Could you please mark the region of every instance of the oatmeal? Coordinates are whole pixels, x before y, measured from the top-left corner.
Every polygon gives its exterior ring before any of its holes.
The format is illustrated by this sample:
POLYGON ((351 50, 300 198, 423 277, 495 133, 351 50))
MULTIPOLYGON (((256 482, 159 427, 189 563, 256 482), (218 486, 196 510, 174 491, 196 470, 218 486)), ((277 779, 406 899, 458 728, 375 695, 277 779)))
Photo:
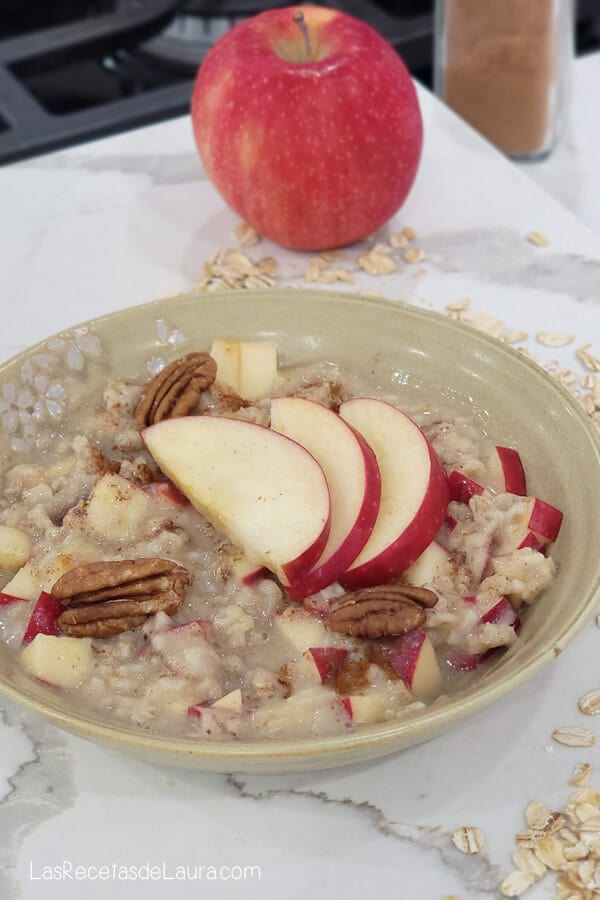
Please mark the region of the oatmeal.
POLYGON ((72 696, 78 708, 157 733, 223 740, 331 735, 365 724, 400 720, 463 684, 493 654, 518 642, 522 616, 551 582, 557 569, 548 549, 560 530, 561 514, 543 500, 527 495, 525 472, 517 451, 494 444, 475 421, 437 409, 433 399, 405 410, 398 395, 377 391, 332 364, 278 371, 275 347, 257 342, 216 341, 210 353, 192 352, 161 369, 151 381, 113 381, 62 446, 69 450, 19 463, 4 473, 0 518, 0 634, 29 674, 72 696))

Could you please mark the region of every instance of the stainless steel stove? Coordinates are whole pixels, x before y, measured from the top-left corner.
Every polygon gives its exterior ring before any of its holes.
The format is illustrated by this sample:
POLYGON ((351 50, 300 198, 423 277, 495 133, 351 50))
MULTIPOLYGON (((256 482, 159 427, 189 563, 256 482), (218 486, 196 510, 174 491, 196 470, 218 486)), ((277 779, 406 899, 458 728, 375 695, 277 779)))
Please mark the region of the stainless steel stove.
MULTIPOLYGON (((288 4, 261 0, 60 0, 40 4, 21 0, 0 0, 0 163, 38 154, 86 140, 187 113, 195 73, 209 47, 237 22, 264 9, 288 4)), ((327 4, 369 22, 401 53, 412 73, 426 83, 431 83, 433 0, 335 0, 327 4)), ((600 31, 600 0, 579 0, 579 28, 582 45, 598 46, 600 31)))

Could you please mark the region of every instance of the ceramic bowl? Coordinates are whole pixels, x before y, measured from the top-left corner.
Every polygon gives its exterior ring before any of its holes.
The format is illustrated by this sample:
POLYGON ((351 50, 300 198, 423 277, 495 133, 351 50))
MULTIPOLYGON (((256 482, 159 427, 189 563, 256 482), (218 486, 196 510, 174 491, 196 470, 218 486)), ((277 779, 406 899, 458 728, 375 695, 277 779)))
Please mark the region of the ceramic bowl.
MULTIPOLYGON (((445 404, 476 417, 496 442, 518 446, 528 472, 528 490, 564 511, 564 523, 553 553, 559 567, 557 578, 526 615, 519 643, 486 666, 467 688, 402 721, 360 728, 342 736, 288 742, 265 741, 224 743, 171 739, 79 712, 72 697, 63 698, 22 672, 5 646, 0 646, 0 688, 5 694, 74 733, 152 761, 213 771, 286 772, 337 766, 379 757, 431 738, 499 699, 553 660, 576 635, 598 603, 600 588, 600 555, 591 549, 590 537, 597 529, 597 504, 600 493, 600 439, 578 404, 536 365, 503 343, 444 317, 392 302, 329 292, 293 289, 179 297, 129 309, 94 321, 30 350, 0 367, 0 384, 14 382, 18 387, 29 362, 50 355, 52 376, 67 387, 66 416, 71 416, 114 375, 139 375, 152 357, 172 358, 191 348, 208 349, 214 337, 269 339, 279 346, 282 365, 331 360, 411 396, 441 396, 445 404)), ((19 449, 20 433, 0 434, 2 458, 9 459, 11 442, 19 449)))

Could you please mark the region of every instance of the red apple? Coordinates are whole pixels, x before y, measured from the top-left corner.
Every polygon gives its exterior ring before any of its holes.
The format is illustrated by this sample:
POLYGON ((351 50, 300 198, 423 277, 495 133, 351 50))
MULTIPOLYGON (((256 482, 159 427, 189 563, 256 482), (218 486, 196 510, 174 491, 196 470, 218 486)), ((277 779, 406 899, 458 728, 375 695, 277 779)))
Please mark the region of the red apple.
POLYGON ((370 398, 358 398, 343 403, 339 414, 362 435, 374 450, 381 476, 381 497, 379 513, 371 536, 356 559, 339 579, 343 586, 351 589, 383 583, 408 568, 430 544, 444 520, 448 503, 448 489, 445 473, 433 449, 423 433, 411 419, 395 407, 383 401, 370 398))
POLYGON ((278 576, 284 585, 289 585, 310 569, 320 555, 327 541, 330 521, 330 502, 328 486, 322 469, 313 457, 296 442, 270 429, 250 422, 223 417, 192 416, 165 420, 144 430, 143 437, 148 449, 160 467, 200 512, 204 513, 258 567, 263 565, 278 576))
POLYGON ((441 683, 441 675, 434 648, 428 635, 423 630, 413 630, 394 641, 389 650, 389 661, 397 675, 401 678, 419 700, 435 695, 439 690, 441 683))
POLYGON ((331 501, 331 523, 327 543, 320 557, 311 570, 290 586, 287 592, 292 599, 299 600, 316 593, 336 580, 359 554, 372 532, 379 511, 381 491, 380 475, 374 453, 363 438, 333 411, 313 401, 296 397, 274 398, 271 404, 271 427, 305 447, 322 467, 327 480, 331 501))
POLYGON ((521 624, 521 620, 515 611, 512 605, 507 598, 503 597, 480 617, 480 623, 488 623, 506 625, 512 626, 517 631, 521 624))
POLYGON ((64 610, 63 605, 49 593, 42 591, 35 605, 25 631, 22 641, 23 644, 28 644, 39 634, 57 636, 61 634, 57 621, 58 617, 64 610))
POLYGON ((498 556, 507 554, 524 547, 530 547, 534 549, 542 549, 557 539, 562 522, 563 515, 559 510, 538 498, 530 497, 524 502, 522 510, 507 523, 496 536, 494 542, 494 555, 498 556))
POLYGON ((273 9, 238 24, 216 43, 204 60, 195 83, 191 110, 194 135, 205 170, 229 206, 264 236, 293 249, 318 250, 355 242, 373 233, 401 207, 413 183, 422 149, 422 121, 416 92, 404 64, 392 47, 370 26, 336 10, 310 6, 273 9))
POLYGON ((327 683, 333 680, 347 658, 348 653, 347 649, 331 647, 312 647, 308 649, 312 656, 320 677, 323 684, 327 683))
POLYGON ((190 505, 189 501, 181 491, 170 481, 164 481, 160 482, 153 482, 147 485, 144 489, 146 492, 169 505, 176 506, 183 506, 190 505))
POLYGON ((487 461, 487 467, 490 476, 491 486, 496 492, 503 492, 526 496, 526 478, 524 468, 519 453, 514 449, 500 446, 496 446, 487 461))
POLYGON ((440 544, 434 540, 411 566, 406 570, 405 575, 408 583, 417 586, 423 586, 434 583, 435 579, 440 576, 449 573, 451 556, 450 552, 440 544))
POLYGON ((450 500, 467 504, 472 496, 483 494, 484 489, 482 485, 457 470, 453 470, 448 477, 448 484, 450 495, 450 500))
POLYGON ((0 592, 0 607, 10 605, 15 602, 22 602, 26 600, 26 598, 18 597, 8 593, 0 592))

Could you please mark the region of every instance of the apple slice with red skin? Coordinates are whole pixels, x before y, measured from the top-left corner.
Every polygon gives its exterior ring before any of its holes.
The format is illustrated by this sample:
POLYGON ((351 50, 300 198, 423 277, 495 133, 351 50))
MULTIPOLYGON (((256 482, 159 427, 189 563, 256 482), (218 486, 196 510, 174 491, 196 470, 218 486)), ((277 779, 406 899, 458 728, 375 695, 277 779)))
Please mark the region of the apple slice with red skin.
POLYGON ((519 516, 503 527, 494 539, 494 556, 505 555, 524 547, 531 547, 535 549, 543 549, 549 544, 556 540, 562 523, 563 515, 559 510, 547 503, 535 497, 528 497, 519 516))
POLYGON ((57 622, 58 617, 64 610, 64 606, 49 593, 42 591, 39 596, 25 630, 22 641, 23 645, 28 644, 39 634, 54 636, 59 636, 61 632, 57 622))
POLYGON ((485 464, 489 474, 492 489, 499 493, 509 493, 526 496, 526 477, 524 469, 519 453, 510 447, 496 446, 485 464))
POLYGON ((434 647, 428 635, 420 629, 416 629, 407 633, 393 642, 389 658, 392 667, 417 699, 426 699, 436 695, 441 685, 441 674, 434 647))
POLYGON ((480 617, 480 622, 483 624, 488 623, 512 626, 517 632, 521 625, 521 621, 509 600, 503 597, 480 617))
POLYGON ((343 665, 348 655, 348 650, 343 648, 331 647, 312 647, 308 649, 312 656, 322 682, 324 684, 331 682, 336 676, 343 665))
POLYGON ((314 458, 299 444, 268 428, 246 421, 223 417, 195 416, 165 420, 144 430, 143 437, 148 449, 162 470, 190 500, 194 507, 204 514, 239 548, 252 560, 274 572, 284 585, 296 582, 318 559, 327 541, 330 522, 330 502, 328 486, 322 470, 314 458))
POLYGON ((484 487, 480 484, 457 470, 453 470, 448 477, 448 484, 450 500, 466 504, 468 504, 472 496, 483 494, 484 487))
POLYGON ((406 570, 405 575, 409 584, 419 587, 423 587, 427 584, 433 584, 436 578, 448 571, 448 566, 451 555, 449 551, 436 541, 433 541, 411 566, 406 570))
POLYGON ((381 476, 381 497, 379 513, 372 532, 361 552, 339 579, 344 587, 352 589, 384 583, 408 568, 420 555, 432 541, 446 516, 448 501, 448 487, 445 473, 432 447, 419 427, 406 415, 391 404, 372 398, 358 398, 343 403, 340 408, 340 416, 361 434, 374 451, 381 476))
POLYGON ((313 568, 296 582, 291 584, 287 592, 292 599, 299 600, 316 593, 336 581, 362 550, 374 528, 380 506, 381 482, 375 455, 362 436, 333 411, 313 401, 295 397, 273 398, 271 405, 271 428, 304 446, 322 467, 329 487, 331 502, 331 523, 327 544, 313 568))
POLYGON ((18 597, 8 593, 0 592, 0 607, 10 605, 16 602, 24 602, 27 598, 18 597))

